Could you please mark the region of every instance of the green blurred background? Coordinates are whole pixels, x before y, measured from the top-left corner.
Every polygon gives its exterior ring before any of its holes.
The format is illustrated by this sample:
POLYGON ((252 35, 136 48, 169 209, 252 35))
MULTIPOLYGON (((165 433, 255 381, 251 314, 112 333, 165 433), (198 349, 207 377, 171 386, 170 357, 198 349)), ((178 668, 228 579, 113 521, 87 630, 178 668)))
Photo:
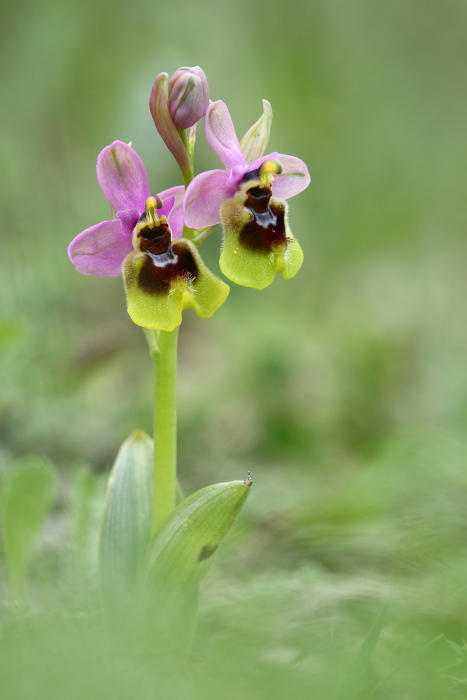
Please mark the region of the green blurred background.
MULTIPOLYGON (((231 698, 306 697, 310 689, 330 698, 330 690, 388 599, 392 602, 372 685, 441 633, 460 644, 467 633, 467 329, 465 309, 467 294, 467 178, 466 5, 464 0, 294 0, 263 3, 173 0, 169 3, 77 0, 3 0, 1 27, 2 96, 0 133, 2 250, 0 352, 2 379, 0 402, 1 462, 4 471, 25 454, 46 454, 58 468, 60 479, 54 510, 39 546, 36 579, 45 578, 38 560, 46 555, 58 570, 68 543, 73 486, 84 468, 96 476, 99 494, 119 445, 136 426, 151 432, 152 370, 142 333, 127 317, 121 280, 78 276, 67 259, 66 246, 77 233, 109 215, 94 175, 98 151, 115 139, 131 142, 146 163, 154 192, 181 183, 177 167, 156 132, 147 104, 155 75, 184 65, 201 65, 208 76, 212 98, 225 100, 240 137, 260 115, 262 98, 268 98, 275 112, 270 148, 305 159, 314 178, 309 190, 290 202, 290 223, 306 254, 304 268, 292 282, 279 278, 263 293, 233 286, 228 301, 209 322, 186 311, 180 338, 179 413, 180 477, 186 491, 253 473, 256 482, 248 506, 206 581, 200 633, 225 678, 255 658, 241 689, 231 698), (224 648, 212 630, 224 629, 224 648)), ((433 645, 438 658, 406 665, 379 690, 384 698, 442 698, 452 683, 438 672, 451 651, 443 640, 433 645)), ((197 170, 220 167, 199 133, 197 170)), ((212 270, 218 270, 219 231, 201 249, 212 270)))

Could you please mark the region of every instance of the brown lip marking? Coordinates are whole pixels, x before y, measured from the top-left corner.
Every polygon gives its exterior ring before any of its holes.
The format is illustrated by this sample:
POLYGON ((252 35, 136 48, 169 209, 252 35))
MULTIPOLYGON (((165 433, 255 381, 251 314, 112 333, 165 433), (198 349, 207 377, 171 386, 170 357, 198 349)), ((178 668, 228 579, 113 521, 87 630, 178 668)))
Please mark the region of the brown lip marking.
POLYGON ((253 214, 252 220, 244 225, 239 236, 240 243, 249 250, 261 253, 269 253, 279 246, 287 243, 288 239, 285 232, 285 212, 280 210, 276 205, 269 203, 272 195, 270 188, 254 187, 247 191, 247 199, 244 206, 253 214))
POLYGON ((140 247, 142 251, 158 255, 165 253, 169 250, 171 241, 171 235, 169 226, 167 222, 165 222, 156 227, 151 228, 147 225, 139 231, 137 236, 140 241, 140 247))
POLYGON ((189 248, 181 242, 174 242, 165 253, 159 254, 154 254, 148 251, 145 256, 138 278, 138 285, 141 290, 149 294, 158 295, 167 295, 170 291, 171 284, 178 279, 184 279, 188 282, 195 282, 199 274, 198 266, 189 248))

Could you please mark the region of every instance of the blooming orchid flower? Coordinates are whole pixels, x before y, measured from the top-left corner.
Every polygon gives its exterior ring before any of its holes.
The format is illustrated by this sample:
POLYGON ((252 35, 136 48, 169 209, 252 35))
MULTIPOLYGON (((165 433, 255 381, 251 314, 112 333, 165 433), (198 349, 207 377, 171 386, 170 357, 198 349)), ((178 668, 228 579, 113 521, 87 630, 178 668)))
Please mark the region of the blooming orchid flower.
POLYGON ((220 262, 221 271, 231 280, 241 285, 262 289, 270 284, 278 271, 288 280, 301 268, 303 253, 288 224, 286 200, 304 190, 310 184, 310 175, 304 162, 296 157, 275 153, 263 155, 268 140, 272 113, 269 103, 264 102, 264 115, 247 133, 240 144, 227 107, 224 102, 218 101, 210 104, 205 117, 205 133, 208 144, 225 166, 227 170, 213 170, 198 175, 187 188, 184 201, 184 216, 186 225, 198 229, 222 223, 224 239, 220 262))
POLYGON ((181 323, 183 310, 192 306, 201 317, 210 317, 225 300, 229 292, 228 286, 212 274, 203 263, 195 246, 189 241, 181 238, 183 227, 182 205, 184 186, 176 186, 151 197, 146 170, 138 154, 127 144, 116 141, 99 153, 96 170, 99 185, 111 205, 117 212, 117 219, 102 222, 81 232, 69 245, 68 254, 76 270, 82 274, 112 277, 123 274, 130 318, 138 325, 152 329, 171 331, 181 323))

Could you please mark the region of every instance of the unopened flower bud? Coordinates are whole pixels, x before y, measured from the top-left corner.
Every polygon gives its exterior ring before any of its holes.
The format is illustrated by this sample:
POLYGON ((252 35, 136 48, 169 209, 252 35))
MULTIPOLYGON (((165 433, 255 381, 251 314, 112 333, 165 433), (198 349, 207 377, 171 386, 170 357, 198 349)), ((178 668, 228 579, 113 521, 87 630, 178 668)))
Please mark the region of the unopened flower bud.
POLYGON ((178 129, 184 129, 192 126, 198 122, 204 115, 207 109, 209 102, 209 89, 207 79, 203 70, 198 66, 192 67, 182 67, 173 73, 169 81, 169 92, 168 103, 169 111, 172 121, 178 129))

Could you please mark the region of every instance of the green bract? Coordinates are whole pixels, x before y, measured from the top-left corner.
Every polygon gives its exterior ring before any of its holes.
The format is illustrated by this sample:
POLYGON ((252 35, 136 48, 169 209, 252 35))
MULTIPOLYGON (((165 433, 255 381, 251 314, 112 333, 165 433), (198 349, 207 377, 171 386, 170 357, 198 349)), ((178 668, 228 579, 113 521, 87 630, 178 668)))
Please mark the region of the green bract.
POLYGON ((250 476, 246 481, 236 481, 211 485, 195 493, 180 504, 172 516, 156 536, 149 555, 149 585, 176 597, 201 580, 220 544, 236 520, 250 492, 252 481, 250 476))
POLYGON ((212 562, 219 546, 236 520, 250 492, 252 481, 250 475, 247 480, 216 484, 202 489, 183 501, 155 537, 149 554, 145 612, 147 634, 154 639, 159 650, 159 658, 172 659, 183 659, 189 649, 196 625, 199 584, 212 562))

